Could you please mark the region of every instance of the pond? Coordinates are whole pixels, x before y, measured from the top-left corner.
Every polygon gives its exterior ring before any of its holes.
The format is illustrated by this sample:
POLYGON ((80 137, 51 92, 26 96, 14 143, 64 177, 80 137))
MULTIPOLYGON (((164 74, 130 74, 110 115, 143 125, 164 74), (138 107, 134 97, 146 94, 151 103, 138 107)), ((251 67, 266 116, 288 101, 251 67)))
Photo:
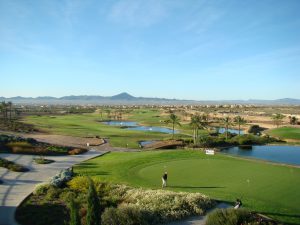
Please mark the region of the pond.
MULTIPOLYGON (((142 126, 137 123, 138 122, 130 121, 107 121, 102 123, 112 126, 116 126, 125 127, 124 129, 131 130, 143 131, 154 132, 158 132, 162 133, 171 134, 173 133, 173 130, 168 128, 152 126, 142 126)), ((175 134, 178 133, 179 133, 176 129, 174 132, 175 134)))
MULTIPOLYGON (((125 129, 132 130, 144 131, 157 132, 169 134, 172 134, 173 132, 173 130, 168 128, 160 127, 144 126, 137 126, 133 127, 129 127, 125 129)), ((175 130, 174 132, 175 134, 179 132, 175 130)))
MULTIPOLYGON (((226 132, 226 129, 222 127, 216 127, 214 128, 218 129, 219 133, 223 134, 224 133, 226 132)), ((238 129, 228 129, 228 132, 235 134, 239 134, 239 133, 238 129)), ((244 134, 243 129, 242 131, 241 129, 240 134, 244 134)))
POLYGON ((129 121, 107 121, 102 123, 104 123, 104 124, 112 126, 127 126, 131 127, 134 126, 138 126, 137 122, 129 121))
POLYGON ((229 148, 229 149, 222 150, 223 153, 240 156, 243 157, 247 157, 265 160, 274 162, 279 163, 289 164, 296 165, 300 165, 300 146, 280 146, 266 145, 264 146, 253 146, 252 149, 248 150, 244 150, 238 147, 229 148))

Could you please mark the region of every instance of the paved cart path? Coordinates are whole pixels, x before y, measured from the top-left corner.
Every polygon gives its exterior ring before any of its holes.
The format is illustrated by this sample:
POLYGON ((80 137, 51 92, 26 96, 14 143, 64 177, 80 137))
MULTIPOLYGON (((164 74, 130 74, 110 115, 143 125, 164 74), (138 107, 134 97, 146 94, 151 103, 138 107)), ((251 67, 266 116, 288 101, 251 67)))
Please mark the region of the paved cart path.
POLYGON ((0 154, 0 157, 23 165, 30 169, 30 171, 25 173, 13 172, 1 167, 0 168, 0 178, 4 183, 0 185, 0 225, 17 225, 17 224, 14 218, 15 211, 18 205, 35 189, 36 185, 45 182, 49 181, 49 179, 60 171, 60 170, 68 168, 76 164, 81 162, 101 155, 107 152, 107 151, 96 150, 92 149, 84 154, 78 155, 56 156, 48 156, 44 158, 56 160, 54 163, 41 165, 42 164, 36 164, 33 160, 34 156, 30 155, 10 154, 0 154))

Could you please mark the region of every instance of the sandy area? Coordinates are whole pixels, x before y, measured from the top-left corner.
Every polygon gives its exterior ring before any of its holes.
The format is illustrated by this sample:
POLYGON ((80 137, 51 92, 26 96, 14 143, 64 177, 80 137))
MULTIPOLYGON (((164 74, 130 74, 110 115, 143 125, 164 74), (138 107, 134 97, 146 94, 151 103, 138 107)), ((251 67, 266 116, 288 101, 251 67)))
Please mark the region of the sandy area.
POLYGON ((67 146, 71 146, 76 147, 85 148, 87 147, 87 143, 89 143, 90 146, 96 146, 100 145, 104 143, 103 139, 95 138, 89 138, 77 137, 60 135, 46 134, 26 134, 22 136, 29 138, 33 138, 40 142, 44 142, 52 144, 67 146))
POLYGON ((97 146, 101 145, 105 143, 103 139, 99 138, 91 137, 76 137, 63 135, 59 135, 40 133, 29 134, 10 132, 0 131, 0 134, 4 134, 18 136, 25 138, 33 138, 40 142, 43 142, 55 145, 68 146, 82 148, 87 148, 87 143, 89 143, 89 146, 97 146))

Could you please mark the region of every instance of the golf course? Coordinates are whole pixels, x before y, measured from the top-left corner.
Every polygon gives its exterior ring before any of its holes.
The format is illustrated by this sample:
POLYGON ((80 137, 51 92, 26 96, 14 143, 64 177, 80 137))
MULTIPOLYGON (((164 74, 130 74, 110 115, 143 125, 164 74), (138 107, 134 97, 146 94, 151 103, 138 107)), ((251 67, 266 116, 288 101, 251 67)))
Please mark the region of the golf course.
POLYGON ((131 152, 119 152, 109 153, 101 157, 96 158, 80 164, 75 167, 75 172, 82 175, 87 175, 93 177, 97 177, 104 181, 116 183, 121 183, 136 187, 140 187, 157 189, 161 188, 161 176, 166 170, 169 175, 167 190, 190 192, 199 192, 222 201, 234 202, 236 198, 241 198, 243 202, 243 206, 254 211, 262 213, 273 218, 289 224, 300 224, 300 195, 299 191, 300 181, 300 168, 272 164, 260 161, 241 159, 219 154, 212 156, 207 156, 203 152, 187 150, 167 150, 163 151, 131 152))
POLYGON ((292 139, 296 140, 300 142, 300 130, 299 128, 289 127, 279 127, 281 128, 272 129, 267 132, 269 134, 273 136, 275 136, 284 139, 292 139))
MULTIPOLYGON (((111 152, 103 156, 82 163, 74 167, 76 174, 87 176, 96 177, 102 181, 117 184, 125 184, 129 186, 156 189, 161 189, 161 176, 166 170, 169 174, 167 190, 189 192, 199 192, 217 200, 233 203, 237 198, 241 199, 245 208, 260 213, 287 224, 300 224, 300 194, 299 190, 300 182, 300 168, 296 166, 281 165, 259 160, 250 160, 223 154, 218 154, 210 156, 206 155, 202 151, 177 149, 176 150, 129 152, 111 152)), ((81 137, 98 136, 109 139, 109 144, 113 147, 139 148, 139 140, 167 140, 172 138, 172 133, 167 133, 127 129, 127 126, 104 124, 112 119, 104 112, 52 116, 46 115, 41 116, 35 115, 23 117, 23 122, 34 125, 39 131, 54 134, 68 135, 75 137, 81 137)), ((143 126, 151 126, 172 128, 171 124, 165 123, 169 115, 165 111, 157 109, 135 109, 122 115, 122 121, 131 121, 143 126)), ((270 130, 270 134, 284 139, 283 135, 289 135, 284 138, 299 138, 299 128, 282 128, 270 130)), ((177 131, 173 139, 185 138, 191 139, 193 132, 188 122, 182 121, 181 126, 174 126, 177 131)), ((207 130, 199 129, 199 134, 208 133, 207 130)))
MULTIPOLYGON (((168 139, 173 135, 159 132, 149 132, 134 130, 123 129, 118 126, 110 126, 100 122, 103 121, 108 120, 107 116, 104 112, 103 118, 99 113, 86 113, 88 114, 49 116, 28 116, 23 118, 23 122, 34 125, 38 129, 43 132, 54 134, 68 135, 78 137, 96 136, 100 135, 103 138, 110 138, 110 144, 115 147, 122 147, 139 148, 139 141, 144 140, 159 140, 168 139)), ((163 122, 167 119, 168 115, 162 115, 161 110, 138 109, 140 110, 134 110, 130 113, 123 115, 126 120, 135 121, 142 125, 165 127, 171 127, 163 122)), ((192 131, 188 124, 183 124, 175 129, 180 129, 180 133, 175 134, 175 138, 182 138, 192 134, 192 131)), ((207 131, 199 131, 203 133, 207 131)))

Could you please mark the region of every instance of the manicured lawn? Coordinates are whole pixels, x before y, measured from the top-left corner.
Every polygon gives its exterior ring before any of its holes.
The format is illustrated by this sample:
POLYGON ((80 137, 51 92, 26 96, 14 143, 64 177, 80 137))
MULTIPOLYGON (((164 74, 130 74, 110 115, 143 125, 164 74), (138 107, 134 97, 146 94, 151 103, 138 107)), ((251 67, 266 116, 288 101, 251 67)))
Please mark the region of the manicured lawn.
POLYGON ((200 192, 208 195, 213 198, 232 202, 237 198, 242 198, 245 207, 258 211, 282 221, 294 224, 300 224, 300 194, 299 190, 300 184, 300 168, 295 168, 286 166, 274 165, 262 162, 244 160, 230 157, 219 154, 214 156, 207 156, 201 152, 184 150, 175 150, 171 151, 154 151, 130 153, 121 152, 108 154, 85 162, 75 167, 76 172, 82 174, 99 177, 104 180, 116 183, 123 183, 138 187, 140 186, 150 188, 160 188, 161 184, 161 175, 166 169, 169 174, 168 189, 177 191, 200 192))
POLYGON ((300 128, 285 127, 282 127, 278 128, 267 131, 267 133, 273 136, 274 136, 285 139, 292 139, 299 140, 300 142, 300 128))
MULTIPOLYGON (((47 132, 55 134, 59 134, 82 137, 89 136, 95 136, 106 137, 110 138, 110 142, 112 146, 125 147, 128 143, 128 147, 135 148, 139 148, 138 141, 145 140, 158 140, 171 138, 173 136, 170 134, 166 134, 153 132, 149 132, 129 130, 122 129, 118 127, 110 126, 99 122, 101 119, 99 114, 94 113, 90 114, 72 115, 50 116, 29 116, 24 118, 23 121, 26 123, 32 124, 39 129, 47 132)), ((156 124, 161 124, 158 117, 160 113, 159 111, 145 111, 145 113, 139 113, 142 111, 134 111, 129 117, 130 120, 134 120, 142 123, 151 125, 156 124), (140 121, 140 115, 144 115, 146 119, 140 121)), ((186 135, 177 134, 176 138, 184 137, 186 135)))

